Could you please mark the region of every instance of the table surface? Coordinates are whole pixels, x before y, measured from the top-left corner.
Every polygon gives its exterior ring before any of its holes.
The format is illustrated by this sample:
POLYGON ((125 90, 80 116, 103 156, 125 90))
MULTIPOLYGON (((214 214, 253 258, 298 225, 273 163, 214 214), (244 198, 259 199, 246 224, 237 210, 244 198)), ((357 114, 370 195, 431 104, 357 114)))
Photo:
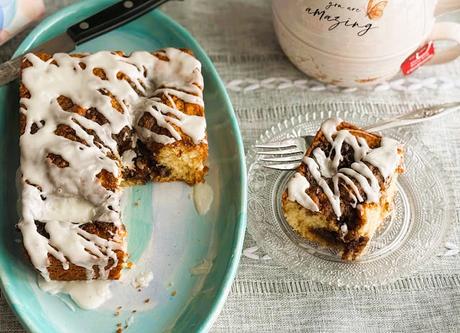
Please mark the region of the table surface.
MULTIPOLYGON (((382 117, 406 112, 418 106, 453 101, 460 98, 460 59, 447 65, 423 68, 407 79, 398 78, 379 87, 379 91, 369 90, 352 91, 332 88, 308 79, 289 62, 277 44, 271 21, 270 0, 236 0, 232 1, 188 0, 182 3, 172 2, 163 6, 164 11, 183 25, 193 34, 210 56, 226 84, 236 112, 246 147, 253 143, 264 130, 287 118, 316 109, 333 110, 353 108, 363 113, 369 112, 382 117)), ((328 286, 306 280, 268 259, 247 233, 238 274, 222 312, 212 328, 212 332, 257 332, 284 331, 333 332, 460 332, 460 255, 445 256, 443 251, 423 270, 389 285, 367 289, 353 289, 328 286)), ((435 153, 451 175, 451 181, 455 190, 455 220, 452 224, 449 242, 460 245, 460 111, 433 122, 415 127, 410 130, 435 153)), ((0 294, 0 332, 24 332, 21 326, 0 294)), ((0 48, 0 61, 8 59, 26 34, 22 33, 0 48)), ((75 1, 71 0, 45 0, 48 14, 75 1)))

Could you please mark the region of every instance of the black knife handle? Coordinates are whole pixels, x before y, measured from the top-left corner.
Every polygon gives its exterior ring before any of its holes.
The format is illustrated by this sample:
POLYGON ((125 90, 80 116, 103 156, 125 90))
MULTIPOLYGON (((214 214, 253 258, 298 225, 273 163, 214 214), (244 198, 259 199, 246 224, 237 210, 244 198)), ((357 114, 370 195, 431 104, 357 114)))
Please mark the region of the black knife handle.
POLYGON ((80 44, 133 20, 143 15, 153 9, 158 7, 169 0, 125 0, 117 3, 73 25, 67 29, 67 32, 76 44, 80 44))

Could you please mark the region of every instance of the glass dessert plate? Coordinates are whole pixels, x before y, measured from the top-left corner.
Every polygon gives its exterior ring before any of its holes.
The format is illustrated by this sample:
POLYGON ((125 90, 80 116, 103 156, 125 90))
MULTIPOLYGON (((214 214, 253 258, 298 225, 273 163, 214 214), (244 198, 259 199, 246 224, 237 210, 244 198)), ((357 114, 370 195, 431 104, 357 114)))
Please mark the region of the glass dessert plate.
MULTIPOLYGON (((404 144, 406 172, 398 178, 398 192, 393 213, 384 221, 371 241, 366 253, 354 262, 343 262, 335 251, 323 248, 300 237, 285 220, 281 204, 281 197, 286 188, 287 183, 294 171, 287 172, 268 169, 259 164, 259 158, 251 148, 248 153, 249 177, 248 230, 260 247, 277 262, 294 272, 302 274, 307 279, 332 285, 345 286, 373 286, 388 283, 414 272, 431 259, 442 244, 452 219, 452 190, 447 181, 446 173, 439 161, 423 144, 418 141, 404 128, 384 131, 383 135, 393 138, 404 144)), ((257 143, 262 143, 315 133, 325 119, 335 116, 358 125, 365 125, 378 121, 374 116, 347 112, 311 112, 280 123, 264 133, 257 143)))

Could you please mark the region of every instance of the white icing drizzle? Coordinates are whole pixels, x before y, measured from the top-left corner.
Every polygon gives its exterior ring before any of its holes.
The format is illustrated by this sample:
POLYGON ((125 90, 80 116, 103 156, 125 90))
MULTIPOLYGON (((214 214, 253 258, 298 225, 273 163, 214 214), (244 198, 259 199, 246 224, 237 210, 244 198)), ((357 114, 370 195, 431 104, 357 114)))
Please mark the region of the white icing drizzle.
POLYGON ((398 166, 400 161, 400 157, 397 153, 399 144, 396 140, 390 138, 384 137, 382 139, 381 147, 374 149, 367 154, 363 159, 365 161, 377 167, 384 178, 386 178, 391 175, 398 166))
POLYGON ((379 196, 379 188, 378 181, 372 173, 367 166, 358 164, 357 162, 353 163, 351 168, 343 168, 338 171, 342 174, 342 178, 347 178, 351 180, 349 177, 351 177, 358 181, 359 185, 361 186, 367 197, 367 202, 378 202, 379 196), (371 184, 368 184, 370 180, 371 184))
POLYGON ((330 202, 332 206, 334 212, 339 218, 341 214, 340 205, 340 197, 332 191, 327 182, 325 178, 322 177, 319 166, 315 160, 306 156, 303 161, 308 167, 313 177, 319 186, 320 186, 330 202))
MULTIPOLYGON (((138 131, 140 129, 141 136, 147 139, 152 138, 157 142, 164 144, 169 144, 181 139, 179 132, 175 130, 172 124, 177 126, 197 144, 201 142, 205 138, 206 132, 206 125, 205 118, 200 116, 188 115, 178 110, 174 107, 170 107, 162 103, 160 98, 155 98, 155 97, 148 100, 144 107, 146 112, 149 112, 155 119, 158 125, 168 130, 173 137, 158 134, 150 131, 144 128, 137 127, 138 131)), ((166 96, 169 97, 169 90, 166 96)))
POLYGON ((316 149, 313 151, 313 155, 318 163, 318 164, 320 168, 320 172, 323 176, 327 178, 331 178, 334 174, 334 167, 332 161, 332 160, 327 157, 322 149, 316 149))
POLYGON ((129 169, 133 169, 135 165, 134 164, 134 160, 137 156, 134 150, 130 149, 124 152, 121 157, 121 160, 124 167, 129 169))
MULTIPOLYGON (((384 179, 392 175, 398 166, 401 158, 398 152, 399 145, 397 141, 387 138, 382 139, 379 147, 371 149, 364 138, 355 136, 347 130, 337 130, 337 126, 342 122, 340 119, 332 118, 322 124, 321 131, 332 147, 328 157, 321 148, 316 148, 312 154, 314 158, 304 157, 303 161, 315 181, 321 188, 328 199, 337 218, 341 218, 341 202, 339 186, 339 180, 351 190, 350 195, 352 199, 351 205, 356 208, 358 204, 364 201, 357 184, 361 187, 366 196, 366 202, 378 202, 380 198, 380 186, 377 178, 365 162, 377 167, 384 179), (338 168, 343 158, 341 150, 345 142, 353 149, 354 161, 349 168, 338 168), (330 184, 332 180, 332 189, 330 184)), ((311 205, 313 201, 306 192, 310 185, 305 177, 298 172, 288 183, 288 199, 297 202, 304 207, 314 212, 318 211, 317 205, 311 205)))
POLYGON ((339 192, 339 179, 341 179, 352 189, 353 193, 351 194, 352 196, 353 201, 351 204, 353 208, 355 208, 358 202, 363 202, 364 200, 362 197, 358 188, 350 178, 345 176, 343 173, 337 173, 335 178, 334 176, 333 178, 334 190, 335 194, 339 192))
POLYGON ((136 129, 138 137, 164 144, 170 144, 183 139, 183 135, 189 136, 195 144, 206 142, 206 123, 204 117, 188 115, 178 110, 171 96, 175 96, 187 103, 192 103, 203 106, 201 64, 192 56, 178 49, 168 48, 161 51, 161 58, 146 52, 135 52, 126 57, 110 52, 99 52, 79 58, 63 54, 56 54, 46 62, 32 54, 26 54, 26 59, 33 65, 23 70, 22 81, 30 93, 30 98, 21 98, 21 111, 27 118, 24 134, 20 138, 21 153, 22 217, 19 226, 23 234, 24 244, 35 267, 48 279, 48 253, 59 259, 66 270, 70 263, 86 268, 88 279, 95 277, 94 266, 98 267, 100 279, 108 278, 110 270, 118 261, 115 250, 125 250, 126 246, 115 234, 113 240, 109 241, 80 229, 81 224, 94 221, 110 222, 120 227, 120 193, 105 189, 97 179, 98 174, 104 170, 119 178, 122 167, 133 168, 134 150, 127 150, 120 156, 114 136, 126 127, 136 129), (63 110, 56 99, 60 96, 66 96, 76 105, 87 110, 93 108, 107 120, 103 125, 78 113, 63 110), (167 130, 170 135, 158 134, 139 126, 137 122, 146 111, 156 119, 157 125, 167 130), (84 143, 70 140, 55 134, 58 125, 70 127, 84 143), (48 154, 58 155, 68 163, 67 167, 59 168, 47 158, 48 154), (37 232, 36 221, 45 223, 44 229, 49 235, 49 239, 37 232), (108 92, 116 99, 123 112, 115 110, 108 92), (160 95, 166 96, 173 107, 166 106, 161 100, 160 95), (102 69, 106 77, 100 79, 93 71, 102 69), (130 81, 117 78, 118 73, 124 73, 130 81), (92 131, 101 141, 97 141, 87 131, 92 131), (31 134, 34 125, 36 132, 31 134), (169 60, 161 60, 164 56, 169 60), (111 267, 107 267, 111 259, 111 267))
POLYGON ((311 198, 311 197, 307 195, 306 191, 310 186, 310 185, 306 178, 301 174, 297 172, 288 184, 288 199, 291 201, 295 201, 304 207, 310 210, 315 212, 319 211, 319 209, 315 202, 311 198))
POLYGON ((326 120, 321 124, 321 131, 329 142, 332 142, 333 140, 332 136, 336 133, 337 126, 341 123, 343 122, 343 120, 339 118, 330 118, 326 120))
POLYGON ((346 225, 345 223, 341 225, 340 228, 342 235, 345 236, 348 232, 348 228, 347 223, 346 225))

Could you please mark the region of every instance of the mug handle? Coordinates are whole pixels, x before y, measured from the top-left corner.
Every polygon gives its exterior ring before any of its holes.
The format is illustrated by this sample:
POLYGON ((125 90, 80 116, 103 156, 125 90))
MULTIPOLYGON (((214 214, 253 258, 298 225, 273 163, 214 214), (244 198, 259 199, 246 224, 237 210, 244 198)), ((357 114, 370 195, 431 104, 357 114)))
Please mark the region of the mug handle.
POLYGON ((438 0, 438 2, 435 9, 435 16, 437 16, 450 12, 457 10, 460 10, 460 4, 458 0, 438 0))
MULTIPOLYGON (((459 45, 448 48, 448 49, 437 52, 434 56, 428 63, 428 65, 441 64, 449 62, 460 56, 460 24, 451 22, 436 22, 428 39, 429 40, 451 40, 457 42, 459 45)), ((439 0, 435 12, 436 16, 460 9, 460 0, 439 0)))
POLYGON ((437 22, 434 26, 428 40, 451 40, 457 42, 458 45, 449 48, 435 53, 434 57, 427 63, 430 65, 447 63, 455 59, 460 56, 460 24, 451 22, 437 22))

